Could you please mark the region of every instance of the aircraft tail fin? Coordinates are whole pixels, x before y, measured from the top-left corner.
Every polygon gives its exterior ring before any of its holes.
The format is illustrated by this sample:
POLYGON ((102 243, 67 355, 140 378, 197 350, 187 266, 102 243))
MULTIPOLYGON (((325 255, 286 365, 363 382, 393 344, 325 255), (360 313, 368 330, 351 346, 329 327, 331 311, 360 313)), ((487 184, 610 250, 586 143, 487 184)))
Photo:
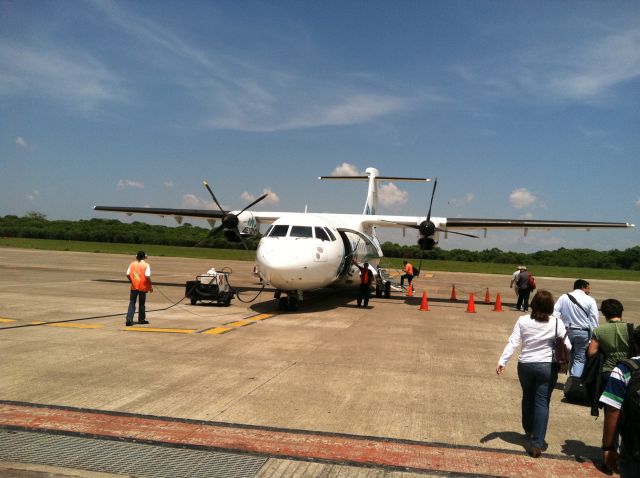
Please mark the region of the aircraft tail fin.
POLYGON ((369 181, 367 197, 363 213, 363 215, 376 215, 378 199, 378 194, 377 181, 389 181, 396 182, 400 181, 427 182, 432 180, 429 178, 393 177, 387 176, 380 176, 379 172, 376 168, 370 167, 365 170, 366 175, 362 176, 322 176, 318 179, 358 180, 369 181))

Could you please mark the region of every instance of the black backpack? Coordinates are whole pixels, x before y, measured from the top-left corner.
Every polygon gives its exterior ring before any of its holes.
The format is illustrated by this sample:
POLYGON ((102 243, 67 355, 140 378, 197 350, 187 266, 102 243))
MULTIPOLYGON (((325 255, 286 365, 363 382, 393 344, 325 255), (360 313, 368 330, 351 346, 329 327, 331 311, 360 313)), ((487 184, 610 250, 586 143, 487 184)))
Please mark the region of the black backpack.
POLYGON ((640 361, 631 359, 620 360, 619 363, 623 363, 630 369, 631 375, 625 394, 619 426, 625 455, 632 459, 636 462, 640 462, 640 361))

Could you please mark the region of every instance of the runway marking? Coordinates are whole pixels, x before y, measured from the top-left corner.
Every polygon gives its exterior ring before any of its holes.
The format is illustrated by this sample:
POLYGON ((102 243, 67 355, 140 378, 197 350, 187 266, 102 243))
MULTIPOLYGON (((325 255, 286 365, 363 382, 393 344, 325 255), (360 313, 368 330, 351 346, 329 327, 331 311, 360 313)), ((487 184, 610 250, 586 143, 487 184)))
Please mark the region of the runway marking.
POLYGON ((201 333, 206 334, 214 334, 212 335, 222 334, 232 330, 234 329, 230 327, 217 327, 203 332, 201 333))
POLYGON ((96 329, 101 328, 104 326, 100 324, 87 324, 65 323, 46 323, 42 325, 45 325, 53 327, 75 328, 86 329, 96 329))
POLYGON ((185 334, 198 332, 194 329, 188 329, 166 328, 154 328, 138 327, 132 326, 130 327, 126 327, 120 330, 128 331, 143 332, 148 332, 171 333, 185 333, 185 334))
POLYGON ((228 323, 221 326, 206 330, 201 332, 203 334, 218 335, 226 333, 236 329, 242 327, 267 319, 271 317, 276 314, 260 314, 255 316, 251 316, 247 318, 228 323))
POLYGON ((15 322, 18 320, 13 319, 3 318, 0 317, 0 323, 8 323, 15 322))
POLYGON ((447 444, 367 436, 321 432, 154 416, 8 401, 0 402, 0 428, 31 431, 180 447, 245 453, 276 458, 419 472, 451 473, 461 475, 536 478, 541 476, 554 477, 603 477, 592 462, 580 462, 566 456, 546 454, 535 460, 522 451, 447 444))

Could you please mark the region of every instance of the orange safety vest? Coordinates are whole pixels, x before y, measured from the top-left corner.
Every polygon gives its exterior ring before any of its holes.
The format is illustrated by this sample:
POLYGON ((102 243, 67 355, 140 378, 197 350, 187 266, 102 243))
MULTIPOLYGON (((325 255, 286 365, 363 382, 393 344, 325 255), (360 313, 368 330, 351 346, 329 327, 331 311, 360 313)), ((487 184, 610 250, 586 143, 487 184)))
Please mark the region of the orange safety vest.
POLYGON ((406 274, 413 275, 414 275, 413 267, 411 263, 407 263, 405 267, 405 270, 406 274))
POLYGON ((370 273, 370 269, 366 268, 368 269, 363 269, 361 272, 361 284, 367 285, 368 284, 369 284, 370 273))
POLYGON ((147 277, 145 273, 148 267, 149 267, 147 263, 143 261, 135 261, 130 264, 129 269, 129 276, 131 280, 131 290, 135 290, 147 292, 150 290, 150 285, 147 277))

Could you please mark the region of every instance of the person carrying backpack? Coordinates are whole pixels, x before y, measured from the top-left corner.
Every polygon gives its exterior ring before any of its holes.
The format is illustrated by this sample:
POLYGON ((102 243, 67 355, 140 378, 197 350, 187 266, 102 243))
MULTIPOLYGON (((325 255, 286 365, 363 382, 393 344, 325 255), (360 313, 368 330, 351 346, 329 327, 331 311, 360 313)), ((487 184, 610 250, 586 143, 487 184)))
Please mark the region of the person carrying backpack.
POLYGON ((632 338, 635 357, 620 361, 613 370, 602 395, 599 401, 604 405, 605 417, 603 427, 602 447, 605 465, 610 469, 621 474, 621 478, 640 477, 640 327, 635 327, 632 338))

